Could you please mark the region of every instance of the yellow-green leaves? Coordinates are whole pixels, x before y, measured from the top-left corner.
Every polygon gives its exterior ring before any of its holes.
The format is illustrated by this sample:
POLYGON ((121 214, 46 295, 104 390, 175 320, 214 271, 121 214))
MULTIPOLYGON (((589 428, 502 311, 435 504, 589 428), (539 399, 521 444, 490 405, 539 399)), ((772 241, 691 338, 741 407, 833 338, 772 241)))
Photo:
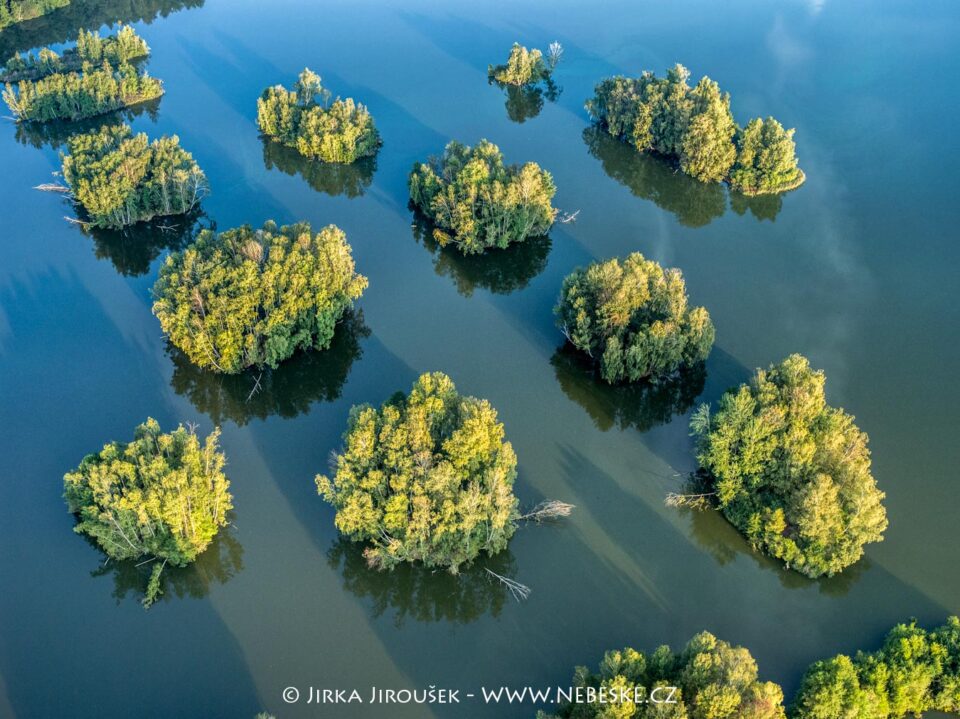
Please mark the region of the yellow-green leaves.
POLYGON ((63 175, 76 200, 88 215, 91 224, 98 227, 119 228, 156 217, 185 214, 197 206, 209 189, 206 178, 190 154, 181 148, 177 136, 159 138, 150 143, 144 133, 133 135, 129 125, 102 127, 99 131, 72 136, 68 142, 69 154, 63 158, 63 175))
POLYGON ((480 253, 490 248, 505 248, 510 244, 546 234, 554 222, 557 211, 550 205, 556 190, 551 174, 531 162, 522 166, 505 165, 499 148, 486 140, 482 140, 473 148, 454 141, 448 144, 442 156, 414 166, 408 180, 411 200, 415 207, 435 225, 434 237, 441 246, 452 243, 464 254, 480 253))
POLYGON ((793 355, 766 370, 758 370, 749 384, 725 393, 716 412, 698 411, 690 427, 698 438, 698 460, 712 479, 722 513, 758 547, 809 577, 831 576, 862 557, 864 544, 880 541, 888 523, 882 501, 884 494, 878 490, 871 474, 867 435, 857 428, 851 416, 826 404, 823 373, 811 369, 805 357, 793 355))
POLYGON ((689 309, 682 273, 674 268, 665 270, 657 263, 646 259, 639 253, 633 253, 622 263, 617 259, 594 263, 586 268, 576 270, 565 278, 555 312, 558 324, 572 345, 596 362, 602 378, 611 384, 672 376, 681 369, 705 360, 713 345, 714 329, 706 310, 701 307, 689 309))
POLYGON ((518 43, 514 43, 506 65, 488 66, 488 76, 497 82, 515 86, 520 86, 537 83, 550 77, 551 69, 544 61, 542 53, 539 49, 529 50, 518 43))
MULTIPOLYGON (((221 527, 227 524, 226 514, 233 507, 228 481, 223 472, 225 458, 218 448, 219 430, 214 430, 202 444, 193 430, 181 426, 172 433, 162 433, 156 420, 150 419, 135 429, 134 441, 128 443, 111 442, 98 453, 86 456, 78 468, 64 476, 64 495, 69 511, 77 515, 79 521, 74 531, 88 535, 114 560, 150 558, 180 566, 190 563, 207 548, 221 527)), ((151 590, 154 595, 159 591, 159 575, 151 578, 151 590)))
POLYGON ((245 226, 217 234, 209 230, 202 231, 193 245, 167 258, 155 285, 153 310, 169 340, 199 366, 231 375, 251 366, 275 367, 300 349, 326 350, 332 341, 336 325, 368 285, 366 278, 355 272, 351 250, 342 231, 331 224, 314 235, 308 223, 279 227, 268 221, 260 231, 245 226))
POLYGON ((306 68, 299 77, 292 92, 280 86, 268 87, 257 101, 258 126, 263 134, 288 147, 294 148, 304 157, 318 159, 324 162, 350 164, 361 158, 374 156, 381 142, 372 117, 366 107, 349 98, 345 100, 337 99, 329 104, 330 92, 322 87, 321 77, 306 68))
POLYGON ((334 477, 317 476, 318 492, 336 508, 335 523, 339 531, 352 540, 367 543, 365 555, 370 566, 387 569, 405 561, 443 567, 453 572, 482 553, 491 556, 505 549, 518 517, 517 500, 511 491, 516 474, 516 457, 493 408, 484 400, 461 396, 448 376, 441 373, 422 374, 408 396, 395 396, 378 410, 366 405, 352 408, 342 450, 337 454, 334 477))

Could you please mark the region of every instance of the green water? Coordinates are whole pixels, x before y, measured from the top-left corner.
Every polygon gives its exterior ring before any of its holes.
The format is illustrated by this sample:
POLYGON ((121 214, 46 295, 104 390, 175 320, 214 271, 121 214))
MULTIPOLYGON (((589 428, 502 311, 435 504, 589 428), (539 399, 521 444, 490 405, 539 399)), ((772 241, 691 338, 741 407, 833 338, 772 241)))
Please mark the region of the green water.
POLYGON ((470 703, 451 708, 285 705, 283 688, 454 687, 567 684, 575 663, 596 663, 607 647, 679 645, 702 628, 751 649, 765 678, 781 682, 790 697, 811 660, 876 646, 889 626, 913 616, 929 627, 960 611, 958 449, 960 346, 957 139, 960 9, 955 3, 713 2, 336 3, 209 0, 205 3, 87 3, 0 34, 3 53, 65 38, 115 17, 134 21, 153 49, 150 72, 166 81, 166 96, 131 121, 150 134, 176 133, 206 171, 213 189, 196 224, 335 223, 345 230, 370 287, 331 353, 299 357, 262 379, 263 390, 248 400, 253 377, 222 379, 201 373, 166 348, 148 294, 162 254, 188 237, 191 229, 88 236, 62 218, 73 211, 59 196, 32 190, 58 168, 58 132, 26 133, 0 127, 0 718, 251 717, 263 708, 286 717, 531 717, 535 707, 470 703), (578 505, 563 524, 524 528, 489 566, 532 587, 530 599, 517 604, 476 570, 457 579, 408 568, 386 575, 367 572, 355 546, 342 545, 312 481, 338 443, 351 404, 383 400, 427 369, 449 372, 461 391, 492 400, 519 455, 518 495, 526 505, 548 496, 578 505), (827 371, 829 400, 852 412, 871 439, 875 475, 886 496, 891 529, 860 563, 832 581, 808 581, 755 554, 721 517, 667 509, 662 500, 694 465, 686 424, 694 399, 713 400, 752 370, 798 351, 827 371), (234 527, 192 568, 168 573, 165 599, 146 613, 137 601, 142 575, 129 566, 102 566, 102 554, 74 533, 61 497, 63 473, 110 439, 124 439, 149 414, 168 427, 181 420, 222 425, 235 506, 234 527), (769 114, 794 127, 806 185, 778 200, 733 197, 721 186, 703 186, 589 131, 582 103, 604 75, 664 69, 678 60, 730 91, 737 120, 769 114), (692 301, 710 309, 718 336, 705 373, 655 393, 597 387, 562 346, 550 312, 562 278, 578 264, 635 250, 684 272, 692 301), (404 182, 411 165, 455 138, 472 143, 486 136, 512 161, 535 160, 555 175, 558 207, 580 215, 542 241, 481 261, 436 248, 411 221, 404 182), (317 168, 260 141, 255 124, 255 98, 269 84, 290 82, 308 64, 334 92, 370 106, 385 142, 374 163, 347 169, 317 168), (486 64, 502 61, 514 39, 539 48, 556 39, 565 46, 557 99, 512 97, 486 81, 486 64))

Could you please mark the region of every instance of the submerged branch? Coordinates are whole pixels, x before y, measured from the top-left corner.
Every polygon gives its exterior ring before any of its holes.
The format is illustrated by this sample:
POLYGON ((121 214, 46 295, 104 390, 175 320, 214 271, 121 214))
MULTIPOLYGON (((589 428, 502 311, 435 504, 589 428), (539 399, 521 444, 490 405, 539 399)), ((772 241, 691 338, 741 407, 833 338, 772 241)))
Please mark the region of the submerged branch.
POLYGON ((566 517, 570 515, 575 506, 558 500, 546 500, 536 505, 528 512, 520 516, 518 520, 536 521, 538 522, 566 517))
POLYGON ((494 572, 488 568, 484 568, 486 572, 497 580, 507 588, 516 601, 520 602, 528 598, 532 591, 530 588, 514 580, 503 576, 494 572))

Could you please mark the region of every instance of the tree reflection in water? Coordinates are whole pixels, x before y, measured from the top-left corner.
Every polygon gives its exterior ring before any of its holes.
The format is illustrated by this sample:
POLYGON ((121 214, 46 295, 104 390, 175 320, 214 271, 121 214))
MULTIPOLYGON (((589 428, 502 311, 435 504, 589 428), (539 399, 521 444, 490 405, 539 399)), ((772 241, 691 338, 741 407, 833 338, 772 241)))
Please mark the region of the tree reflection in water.
POLYGON ((616 426, 620 431, 632 427, 642 432, 669 421, 676 415, 688 412, 704 388, 706 377, 705 365, 701 363, 683 370, 674 377, 656 382, 642 382, 619 385, 611 385, 600 379, 590 361, 571 346, 565 344, 555 352, 551 359, 557 379, 566 396, 586 410, 598 429, 606 431, 616 426))
POLYGON ((362 354, 360 341, 371 333, 364 321, 362 311, 354 310, 346 313, 336 328, 331 345, 327 350, 299 352, 275 369, 250 369, 237 375, 225 375, 204 370, 192 364, 181 351, 168 345, 168 353, 173 363, 172 387, 177 394, 185 396, 198 411, 208 416, 218 426, 228 419, 242 427, 255 418, 263 420, 275 415, 288 418, 308 413, 315 402, 335 400, 339 398, 352 365, 362 354))
POLYGON ((419 213, 415 211, 412 223, 414 239, 434 255, 434 268, 437 275, 451 277, 459 293, 469 298, 478 287, 496 294, 506 294, 525 288, 530 281, 545 269, 552 244, 549 236, 533 237, 504 249, 493 248, 479 255, 465 255, 450 244, 442 248, 434 238, 430 221, 419 213))
POLYGON ((358 597, 369 600, 374 617, 392 614, 396 626, 402 626, 407 619, 419 622, 436 622, 443 621, 466 624, 488 614, 494 617, 498 616, 506 602, 513 601, 506 587, 488 573, 487 569, 505 577, 516 578, 516 562, 508 549, 492 557, 481 555, 472 566, 463 569, 455 576, 441 569, 429 569, 417 564, 404 563, 389 571, 379 571, 369 568, 363 555, 363 545, 340 538, 334 543, 327 555, 330 566, 342 575, 345 588, 358 597))
POLYGON ((362 158, 351 164, 328 163, 304 157, 293 148, 288 147, 262 136, 264 165, 268 171, 275 168, 288 175, 294 176, 300 175, 312 189, 334 196, 344 195, 349 198, 362 196, 370 186, 377 166, 375 156, 362 158))
POLYGON ((558 98, 562 91, 550 78, 546 79, 543 84, 518 86, 499 82, 492 78, 488 78, 488 84, 494 85, 504 91, 506 95, 505 105, 508 117, 513 122, 522 123, 537 116, 541 111, 544 105, 544 101, 555 102, 558 98))

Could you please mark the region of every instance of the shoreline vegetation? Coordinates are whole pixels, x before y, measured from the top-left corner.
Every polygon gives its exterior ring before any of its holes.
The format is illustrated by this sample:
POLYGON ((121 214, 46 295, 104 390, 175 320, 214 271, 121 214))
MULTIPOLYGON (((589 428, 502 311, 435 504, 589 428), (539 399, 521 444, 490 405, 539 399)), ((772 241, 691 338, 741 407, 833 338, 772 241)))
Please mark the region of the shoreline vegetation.
POLYGON ((692 638, 682 651, 674 653, 665 644, 650 654, 628 648, 606 652, 596 672, 583 665, 576 667, 570 687, 606 697, 606 702, 563 702, 553 716, 539 711, 536 719, 599 719, 603 717, 729 719, 898 719, 931 711, 960 713, 960 619, 950 615, 944 625, 929 631, 917 626, 916 621, 894 626, 877 652, 859 652, 852 658, 843 654, 813 663, 807 670, 792 704, 785 705, 782 687, 772 682, 759 682, 757 663, 747 648, 731 645, 704 631, 692 638))
POLYGON ((306 67, 300 74, 291 92, 280 85, 268 87, 257 101, 257 123, 262 134, 288 147, 295 148, 302 156, 327 162, 350 164, 362 158, 375 156, 382 142, 371 115, 367 107, 349 98, 342 100, 338 97, 331 102, 332 93, 321 85, 321 77, 306 67))
POLYGON ((134 135, 129 125, 120 125, 70 137, 67 143, 69 153, 63 157, 63 177, 72 196, 87 218, 80 223, 102 228, 118 229, 140 222, 147 222, 159 217, 185 214, 196 208, 209 191, 208 180, 189 152, 181 149, 178 136, 165 136, 150 142, 144 132, 134 135))
POLYGON ((703 182, 727 182, 731 188, 749 196, 787 192, 800 186, 806 178, 797 165, 793 129, 786 129, 772 117, 752 119, 744 128, 737 125, 731 113, 729 93, 721 93, 719 85, 705 75, 693 88, 688 83, 690 71, 677 63, 661 78, 646 70, 637 78, 617 76, 602 80, 595 88, 595 96, 584 105, 593 121, 611 135, 632 146, 639 152, 652 152, 676 164, 681 171, 703 182))

